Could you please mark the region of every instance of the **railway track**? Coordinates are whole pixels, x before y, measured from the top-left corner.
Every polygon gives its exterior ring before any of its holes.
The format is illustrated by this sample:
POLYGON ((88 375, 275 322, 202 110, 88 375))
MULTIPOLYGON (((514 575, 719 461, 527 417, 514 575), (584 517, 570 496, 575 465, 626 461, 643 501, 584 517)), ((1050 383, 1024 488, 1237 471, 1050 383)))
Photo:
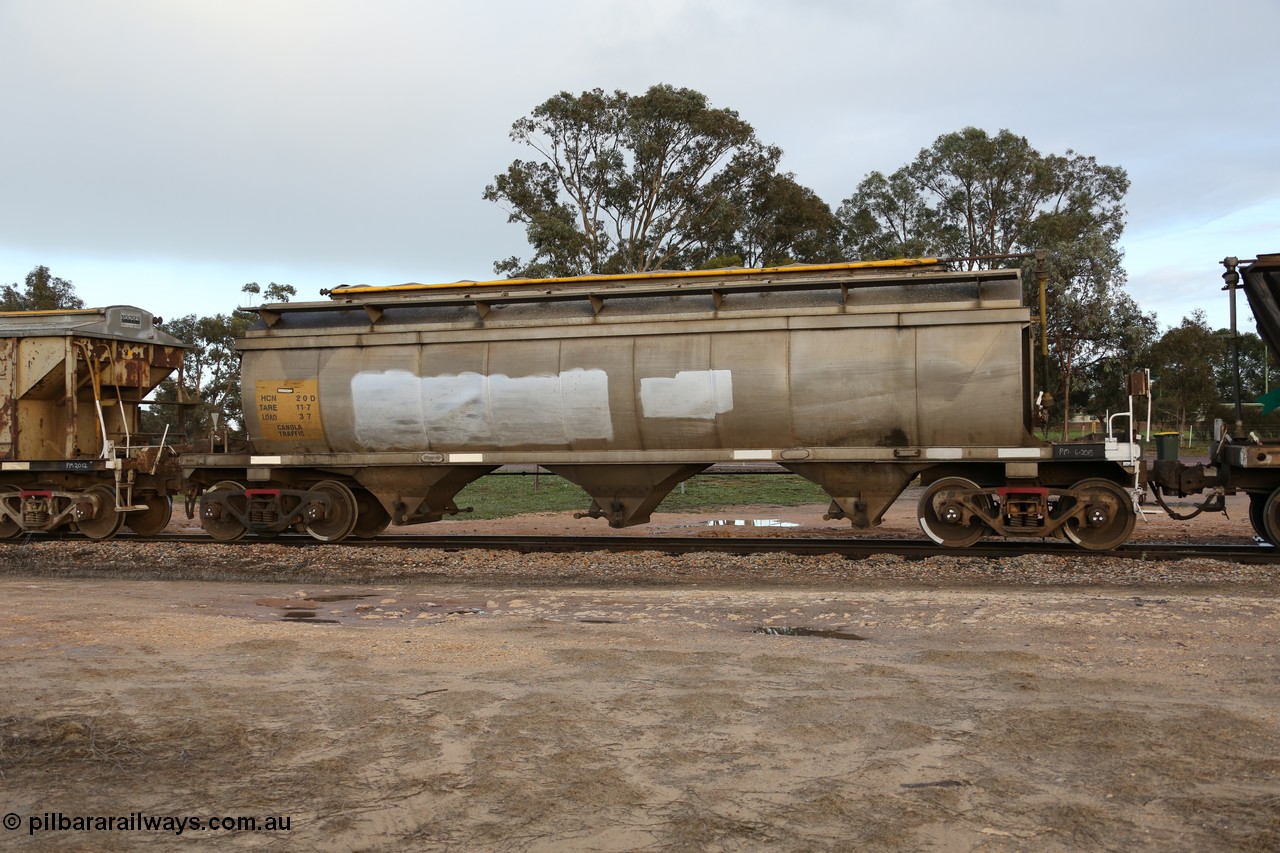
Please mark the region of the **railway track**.
MULTIPOLYGON (((1036 540, 992 540, 961 549, 948 549, 922 539, 793 538, 783 537, 548 536, 468 534, 464 535, 388 535, 366 540, 352 538, 334 546, 355 549, 372 547, 431 548, 446 550, 502 550, 526 553, 567 553, 588 551, 627 552, 650 551, 669 554, 708 553, 736 554, 779 553, 810 556, 837 555, 852 559, 889 554, 915 559, 943 556, 996 559, 1030 555, 1083 559, 1103 557, 1150 561, 1209 559, 1246 564, 1280 564, 1280 549, 1265 545, 1190 545, 1183 543, 1132 542, 1110 551, 1085 551, 1065 543, 1036 540)), ((317 547, 315 540, 304 535, 285 535, 270 539, 248 537, 228 545, 248 546, 267 543, 293 547, 317 547)), ((204 535, 164 535, 147 540, 170 543, 216 543, 204 535)), ((138 541, 138 537, 122 535, 118 539, 138 541)))

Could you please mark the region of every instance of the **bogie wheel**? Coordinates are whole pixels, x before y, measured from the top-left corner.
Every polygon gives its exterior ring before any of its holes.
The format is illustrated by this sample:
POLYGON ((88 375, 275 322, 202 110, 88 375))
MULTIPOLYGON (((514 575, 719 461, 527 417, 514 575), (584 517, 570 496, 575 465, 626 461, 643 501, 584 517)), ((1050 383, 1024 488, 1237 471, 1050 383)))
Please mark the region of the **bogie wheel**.
POLYGON ((1129 492, 1114 482, 1100 478, 1092 478, 1077 482, 1071 489, 1083 494, 1079 500, 1086 505, 1084 521, 1070 520, 1063 528, 1064 533, 1071 542, 1086 550, 1101 551, 1114 549, 1125 542, 1133 531, 1136 521, 1136 515, 1129 492))
POLYGON ((227 501, 236 509, 243 513, 245 508, 244 486, 234 481, 219 481, 209 488, 201 499, 201 523, 203 528, 211 537, 220 541, 235 541, 241 539, 246 533, 246 526, 231 514, 223 514, 217 518, 207 517, 204 512, 205 496, 214 493, 224 493, 227 501))
POLYGON ((323 481, 314 485, 310 491, 321 493, 328 497, 330 506, 326 514, 322 517, 307 521, 305 526, 308 534, 321 542, 335 542, 340 541, 350 534, 356 525, 358 514, 356 498, 349 487, 337 481, 323 481))
POLYGON ((975 483, 964 478, 951 477, 938 480, 927 488, 918 505, 918 522, 924 533, 934 542, 945 547, 959 548, 970 546, 983 536, 987 528, 980 520, 971 518, 968 525, 959 520, 961 509, 959 504, 947 500, 939 493, 958 489, 975 491, 981 488, 975 483))
MULTIPOLYGON (((22 529, 19 524, 6 516, 0 515, 0 540, 12 538, 18 535, 22 529)), ((16 496, 20 494, 20 490, 14 487, 6 486, 0 488, 0 499, 9 496, 16 496)))
MULTIPOLYGON (((1274 545, 1280 546, 1280 488, 1266 498, 1261 515, 1260 524, 1255 523, 1255 528, 1264 539, 1274 545)), ((1253 504, 1251 500, 1251 520, 1253 520, 1253 504)))
POLYGON ((353 491, 357 509, 357 518, 351 534, 362 539, 370 539, 379 535, 389 526, 391 519, 389 514, 378 499, 369 492, 363 489, 358 489, 353 491))
POLYGON ((1277 544, 1267 534, 1267 499, 1271 495, 1260 492, 1249 492, 1249 524, 1253 525, 1253 532, 1266 542, 1277 544))
POLYGON ((90 539, 99 540, 109 539, 121 529, 124 523, 124 514, 117 512, 114 488, 100 483, 89 488, 84 494, 95 496, 98 500, 98 510, 92 518, 77 520, 78 530, 90 539))
POLYGON ((136 511, 128 513, 125 518, 125 523, 132 531, 141 536, 154 536, 163 531, 171 519, 172 511, 172 502, 170 497, 161 495, 149 495, 140 501, 147 506, 146 510, 136 511))

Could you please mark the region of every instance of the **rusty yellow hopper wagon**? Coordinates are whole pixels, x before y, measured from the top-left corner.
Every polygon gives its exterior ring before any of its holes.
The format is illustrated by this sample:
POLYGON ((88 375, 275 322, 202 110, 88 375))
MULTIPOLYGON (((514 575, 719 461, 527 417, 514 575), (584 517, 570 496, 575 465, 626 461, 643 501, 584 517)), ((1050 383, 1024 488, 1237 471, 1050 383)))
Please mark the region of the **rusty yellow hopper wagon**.
POLYGON ((181 367, 185 344, 156 327, 152 314, 129 305, 90 309, 0 313, 0 538, 12 538, 24 532, 77 531, 95 540, 110 537, 126 525, 145 536, 159 531, 169 522, 172 494, 180 490, 176 456, 165 466, 166 446, 140 435, 140 405, 159 383, 181 367))

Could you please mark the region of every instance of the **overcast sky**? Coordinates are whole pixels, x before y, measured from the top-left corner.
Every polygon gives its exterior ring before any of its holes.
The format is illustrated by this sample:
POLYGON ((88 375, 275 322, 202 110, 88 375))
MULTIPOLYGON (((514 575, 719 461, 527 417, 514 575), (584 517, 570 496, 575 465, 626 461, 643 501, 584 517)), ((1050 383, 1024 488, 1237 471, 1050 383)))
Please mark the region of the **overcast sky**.
POLYGON ((896 170, 941 135, 968 126, 1023 135, 1042 153, 1078 152, 1126 169, 1132 182, 1124 244, 1131 294, 1166 327, 1198 307, 1225 326, 1220 258, 1280 251, 1280 73, 1267 39, 1280 30, 1280 0, 981 0, 647 0, 495 0, 455 3, 394 0, 0 0, 0 283, 20 282, 39 263, 71 281, 88 304, 130 303, 165 316, 224 313, 244 301, 239 288, 248 281, 292 283, 304 299, 341 283, 386 284, 492 278, 494 260, 529 253, 522 229, 480 193, 512 160, 532 153, 508 140, 511 123, 557 92, 601 88, 638 94, 657 82, 696 89, 753 124, 761 140, 785 150, 782 167, 836 208, 870 170, 896 170))

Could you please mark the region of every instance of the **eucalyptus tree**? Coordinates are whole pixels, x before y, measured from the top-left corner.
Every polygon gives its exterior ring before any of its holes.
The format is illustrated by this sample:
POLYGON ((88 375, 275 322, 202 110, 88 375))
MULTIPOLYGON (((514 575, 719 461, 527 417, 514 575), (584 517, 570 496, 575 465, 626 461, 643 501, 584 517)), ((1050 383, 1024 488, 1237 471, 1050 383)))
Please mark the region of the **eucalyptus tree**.
POLYGON ((1203 310, 1196 310, 1176 327, 1167 330, 1152 347, 1154 385, 1153 390, 1157 409, 1177 423, 1179 431, 1184 431, 1189 423, 1205 413, 1219 398, 1218 378, 1214 372, 1228 348, 1225 339, 1208 327, 1203 310))
POLYGON ((708 217, 708 227, 696 234, 698 251, 689 261, 706 266, 737 265, 751 267, 779 266, 794 262, 815 263, 839 261, 842 257, 839 242, 839 225, 830 208, 814 191, 797 183, 793 174, 762 171, 756 178, 729 195, 723 202, 727 209, 722 217, 708 217))
MULTIPOLYGON (((1265 344, 1256 332, 1238 332, 1241 397, 1243 402, 1251 402, 1269 392, 1279 377, 1272 374, 1270 363, 1272 359, 1265 344)), ((1219 402, 1234 402, 1235 388, 1235 359, 1231 356, 1231 331, 1224 328, 1215 331, 1215 335, 1222 341, 1221 354, 1214 367, 1219 402)))
POLYGON ((76 295, 72 282, 52 275, 48 267, 40 265, 33 268, 26 276, 23 288, 19 289, 16 283, 0 287, 0 311, 20 311, 74 309, 80 309, 85 307, 84 301, 76 295))
POLYGON ((835 256, 835 221, 828 207, 789 175, 776 172, 782 150, 759 141, 752 126, 731 109, 713 107, 702 92, 658 84, 639 95, 595 89, 576 95, 561 91, 515 122, 509 137, 538 155, 529 160, 517 159, 484 190, 483 197, 505 207, 509 222, 523 224, 533 253, 529 258, 510 257, 493 265, 498 274, 529 276, 563 276, 697 267, 718 256, 733 256, 745 261, 828 259, 835 256))

